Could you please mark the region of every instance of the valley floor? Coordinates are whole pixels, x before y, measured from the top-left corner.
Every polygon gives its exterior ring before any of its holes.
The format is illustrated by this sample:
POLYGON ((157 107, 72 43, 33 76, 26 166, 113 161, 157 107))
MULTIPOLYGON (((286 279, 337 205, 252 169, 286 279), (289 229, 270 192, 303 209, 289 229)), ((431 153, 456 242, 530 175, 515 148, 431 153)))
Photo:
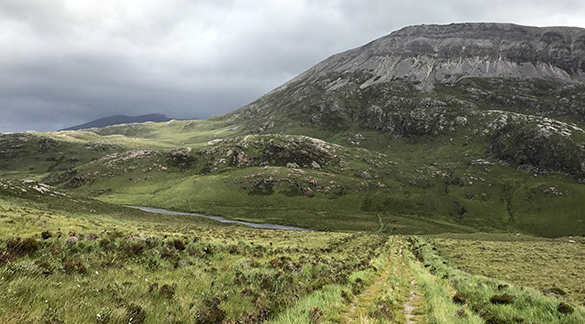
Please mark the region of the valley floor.
MULTIPOLYGON (((580 258, 583 243, 575 241, 557 245, 545 244, 542 239, 490 240, 477 236, 441 237, 393 236, 359 233, 307 232, 250 229, 239 225, 220 225, 203 219, 182 219, 177 216, 142 214, 138 211, 104 214, 91 209, 86 213, 60 212, 31 202, 0 200, 0 292, 0 323, 7 323, 313 323, 585 323, 585 312, 579 291, 563 285, 544 293, 529 287, 541 288, 537 279, 523 281, 502 272, 500 265, 509 263, 511 271, 517 271, 514 257, 527 259, 526 253, 539 253, 539 257, 568 260, 570 256, 558 253, 564 250, 580 258), (502 263, 493 263, 491 252, 504 253, 502 263)), ((549 266, 566 285, 581 285, 578 276, 569 275, 580 269, 565 269, 547 262, 537 264, 546 274, 549 266)), ((545 278, 550 281, 555 275, 549 272, 545 278)))

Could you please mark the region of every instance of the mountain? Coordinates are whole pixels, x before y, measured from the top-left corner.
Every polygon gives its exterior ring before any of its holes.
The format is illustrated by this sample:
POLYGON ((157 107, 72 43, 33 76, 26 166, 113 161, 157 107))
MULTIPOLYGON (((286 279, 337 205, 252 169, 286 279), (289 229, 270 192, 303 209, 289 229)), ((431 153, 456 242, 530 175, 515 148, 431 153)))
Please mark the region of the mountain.
MULTIPOLYGON (((487 154, 509 163, 568 173, 578 177, 585 177, 583 129, 579 126, 585 119, 585 28, 549 27, 543 28, 491 23, 467 23, 446 25, 426 25, 406 27, 358 48, 332 56, 254 102, 221 118, 233 124, 244 124, 258 132, 306 132, 306 128, 318 129, 336 138, 335 134, 346 133, 346 144, 350 144, 364 132, 373 130, 393 138, 435 142, 445 137, 466 137, 465 142, 476 140, 488 145, 487 154)), ((362 144, 374 148, 386 144, 371 146, 366 138, 358 141, 362 144)))
POLYGON ((134 123, 155 122, 164 122, 172 120, 163 114, 154 114, 150 114, 133 117, 129 116, 121 115, 112 116, 98 119, 83 124, 70 127, 61 130, 76 130, 92 128, 101 128, 114 125, 134 123))
POLYGON ((148 206, 216 215, 236 219, 326 230, 363 231, 396 234, 490 231, 522 232, 545 236, 585 235, 585 221, 580 211, 585 209, 585 79, 585 29, 562 27, 537 28, 509 24, 477 23, 406 27, 363 46, 329 58, 248 105, 230 113, 205 120, 173 121, 167 123, 125 124, 72 132, 0 134, 0 177, 35 179, 71 193, 119 204, 148 206))

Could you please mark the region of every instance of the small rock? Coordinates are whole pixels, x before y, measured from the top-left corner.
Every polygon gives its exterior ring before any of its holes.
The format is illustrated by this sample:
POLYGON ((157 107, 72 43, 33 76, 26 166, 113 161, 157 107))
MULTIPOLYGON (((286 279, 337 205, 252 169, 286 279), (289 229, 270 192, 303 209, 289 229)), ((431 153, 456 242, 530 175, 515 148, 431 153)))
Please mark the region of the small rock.
POLYGON ((366 171, 357 171, 353 174, 357 177, 365 179, 370 179, 373 177, 366 171))

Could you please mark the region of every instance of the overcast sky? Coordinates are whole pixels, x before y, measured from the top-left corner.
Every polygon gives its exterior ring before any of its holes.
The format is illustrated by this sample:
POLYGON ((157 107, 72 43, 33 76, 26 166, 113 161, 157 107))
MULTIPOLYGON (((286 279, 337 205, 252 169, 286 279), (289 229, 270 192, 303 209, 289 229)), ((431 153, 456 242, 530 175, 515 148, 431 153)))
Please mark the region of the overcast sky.
POLYGON ((408 25, 488 21, 540 26, 556 25, 585 27, 585 1, 581 0, 424 0, 109 0, 0 0, 0 132, 52 131, 103 117, 120 114, 135 116, 150 113, 163 113, 170 117, 183 119, 202 118, 231 111, 247 104, 333 54, 356 47, 408 25))

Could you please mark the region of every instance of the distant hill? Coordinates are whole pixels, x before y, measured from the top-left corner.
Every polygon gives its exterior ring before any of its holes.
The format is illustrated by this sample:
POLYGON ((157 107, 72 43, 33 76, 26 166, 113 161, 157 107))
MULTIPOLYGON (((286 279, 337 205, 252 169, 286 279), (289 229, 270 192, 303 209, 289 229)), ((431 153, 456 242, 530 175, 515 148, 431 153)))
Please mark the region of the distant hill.
POLYGON ((148 114, 146 115, 136 116, 136 117, 121 115, 112 116, 99 119, 91 121, 87 123, 82 124, 63 129, 61 130, 77 130, 97 127, 98 128, 116 125, 123 124, 133 123, 154 122, 164 122, 172 120, 163 114, 148 114))

